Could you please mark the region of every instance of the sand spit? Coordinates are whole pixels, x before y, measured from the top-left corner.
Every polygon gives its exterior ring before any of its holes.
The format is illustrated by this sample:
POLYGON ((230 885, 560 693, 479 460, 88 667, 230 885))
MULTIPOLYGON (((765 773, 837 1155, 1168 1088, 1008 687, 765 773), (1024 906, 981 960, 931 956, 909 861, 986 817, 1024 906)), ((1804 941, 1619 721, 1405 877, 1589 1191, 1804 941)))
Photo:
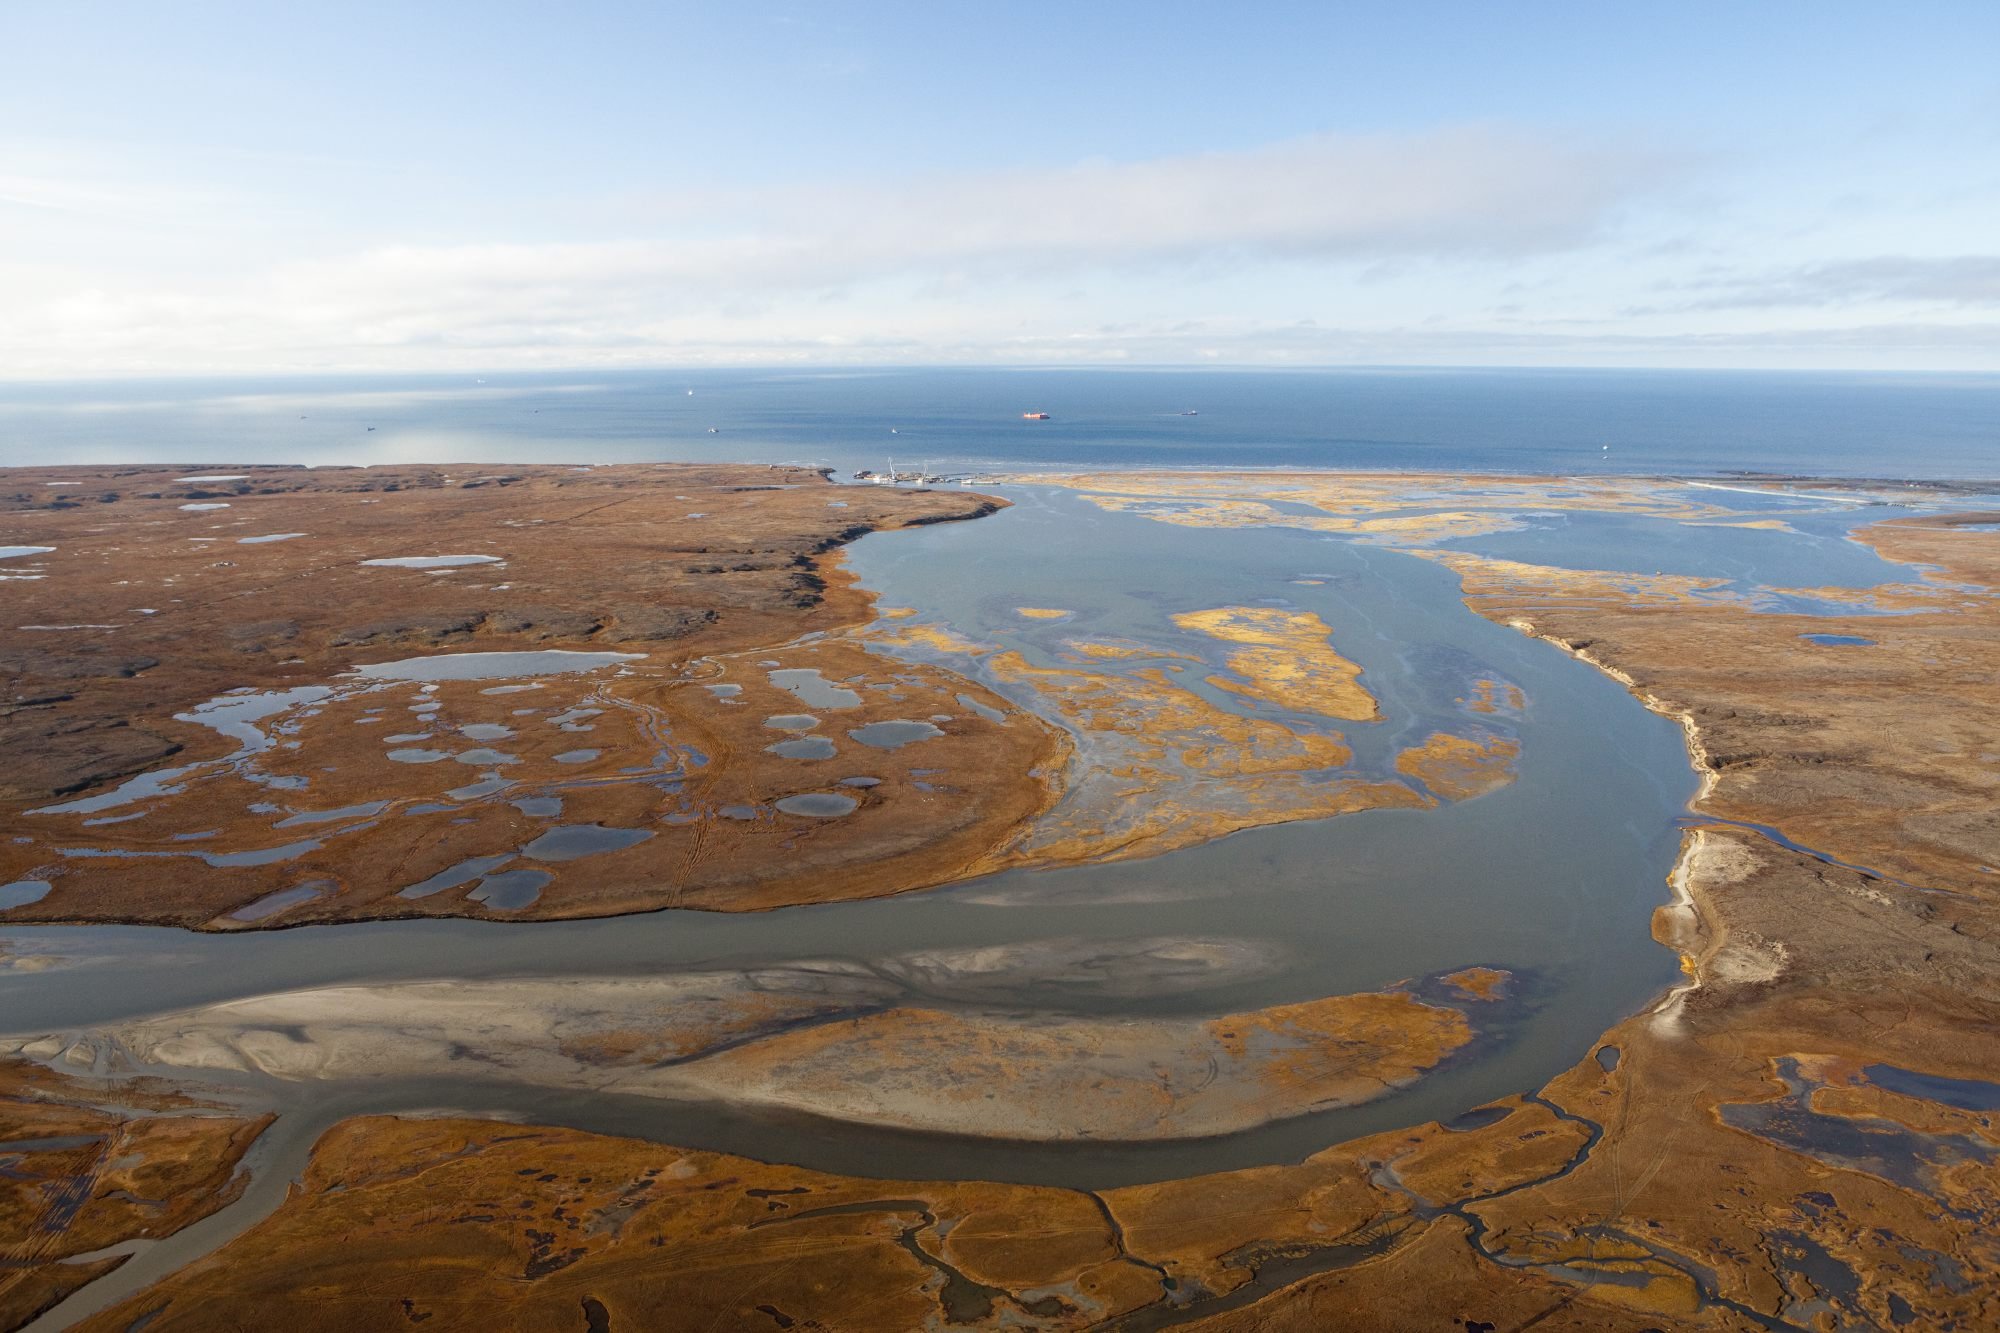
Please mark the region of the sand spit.
MULTIPOLYGON (((837 1119, 930 1132, 1026 1140, 1144 1140, 1209 1136, 1375 1098, 1409 1083, 1473 1039, 1466 1011, 1397 992, 1337 997, 1215 1017, 1102 1017, 913 1004, 881 970, 831 962, 745 972, 653 977, 443 982, 328 987, 261 996, 74 1033, 6 1040, 0 1050, 62 1070, 170 1076, 196 1087, 206 1075, 249 1073, 287 1082, 419 1079, 469 1060, 485 1079, 616 1094, 786 1109, 837 1119)), ((926 973, 931 992, 949 994, 962 962, 935 954, 909 964, 926 973)), ((1182 948, 1181 962, 1229 963, 1182 948)), ((1060 968, 1064 950, 1041 955, 1060 968)))
POLYGON ((1192 1138, 1234 1132, 1281 1118, 1365 1102, 1411 1082, 1473 1037, 1464 1014, 1395 993, 1341 997, 1207 1019, 1065 1018, 906 1008, 795 1030, 764 1044, 736 1048, 689 1070, 694 1082, 717 1096, 872 1124, 935 1132, 1028 1140, 1192 1138))

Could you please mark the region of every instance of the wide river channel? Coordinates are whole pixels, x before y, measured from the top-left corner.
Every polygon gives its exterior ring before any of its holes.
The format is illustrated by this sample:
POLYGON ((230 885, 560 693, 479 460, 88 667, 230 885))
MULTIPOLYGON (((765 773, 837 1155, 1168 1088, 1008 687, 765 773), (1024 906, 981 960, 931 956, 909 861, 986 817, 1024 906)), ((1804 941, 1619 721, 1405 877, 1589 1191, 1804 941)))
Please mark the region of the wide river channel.
MULTIPOLYGON (((147 927, 17 927, 0 933, 5 949, 69 960, 45 971, 0 970, 0 1027, 11 1033, 71 1033, 145 1015, 303 987, 442 978, 633 976, 843 960, 863 964, 912 952, 1174 937, 1239 945, 1263 965, 1196 988, 1066 986, 986 975, 976 998, 905 982, 923 1002, 1042 1012, 1214 1014, 1369 990, 1478 964, 1511 970, 1516 988, 1474 1045, 1412 1086, 1369 1104, 1281 1121, 1228 1137, 1155 1143, 1025 1143, 907 1134, 812 1117, 486 1082, 472 1060, 421 1079, 286 1082, 237 1073, 217 1078, 281 1115, 249 1159, 255 1181, 242 1202, 140 1256, 42 1321, 56 1328, 222 1241, 275 1206, 318 1132, 345 1115, 451 1108, 645 1138, 839 1172, 905 1178, 981 1178, 1095 1188, 1292 1160, 1356 1135, 1458 1115, 1500 1096, 1532 1090, 1589 1053, 1597 1036, 1673 984, 1677 959, 1649 938, 1696 782, 1679 728, 1590 666, 1467 610, 1451 571, 1406 553, 1286 528, 1188 528, 1102 510, 1057 487, 1008 487, 1014 507, 985 519, 868 536, 847 550, 848 563, 884 606, 905 607, 966 637, 1046 664, 1077 629, 1172 647, 1175 614, 1225 606, 1275 606, 1317 613, 1380 702, 1384 720, 1340 727, 1365 776, 1384 771, 1396 751, 1468 720, 1461 701, 1478 678, 1511 682, 1524 692, 1517 779, 1479 799, 1258 828, 1150 859, 1008 874, 890 898, 738 915, 683 911, 553 924, 431 920, 211 934, 147 927), (1023 618, 1019 607, 1068 609, 1068 622, 1023 618)), ((1035 697, 996 679, 992 687, 1028 705, 1035 697)), ((955 664, 979 676, 986 657, 955 664)))

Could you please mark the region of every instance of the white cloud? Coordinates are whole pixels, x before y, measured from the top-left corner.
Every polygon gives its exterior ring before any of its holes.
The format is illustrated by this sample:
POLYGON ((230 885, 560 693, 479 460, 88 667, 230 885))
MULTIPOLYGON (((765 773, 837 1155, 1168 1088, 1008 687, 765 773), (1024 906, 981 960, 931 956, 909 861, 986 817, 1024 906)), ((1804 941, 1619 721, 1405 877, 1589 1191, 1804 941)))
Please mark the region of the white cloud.
MULTIPOLYGON (((1707 246, 1665 245, 1625 218, 1688 175, 1688 161, 1647 148, 1474 127, 1398 136, 1319 135, 1239 152, 751 191, 692 190, 622 202, 627 235, 597 235, 574 218, 605 215, 584 200, 555 240, 330 244, 352 228, 295 224, 297 207, 103 167, 65 178, 45 159, 0 181, 0 373, 14 377, 145 372, 716 364, 1000 363, 1873 365, 2000 366, 2000 330, 1974 316, 2000 299, 2000 262, 1988 257, 1835 259, 1761 274, 1707 246), (1676 292, 1690 304, 1632 308, 1652 284, 1676 292), (1939 319, 1897 319, 1928 306, 1939 319), (1794 320, 1755 313, 1790 306, 1794 320)), ((498 208, 478 224, 409 224, 407 235, 502 236, 524 216, 498 208)), ((394 238, 401 211, 384 199, 376 232, 394 238)))
POLYGON ((1691 303, 1686 309, 1706 310, 1790 306, 1823 306, 1878 302, 1899 302, 1961 306, 2000 306, 2000 255, 1886 256, 1825 263, 1756 277, 1718 280, 1704 285, 1720 289, 1720 294, 1691 303))
MULTIPOLYGON (((1581 247, 1605 232, 1622 204, 1681 169, 1668 154, 1469 126, 1411 135, 1319 135, 1247 150, 1065 167, 654 198, 648 235, 532 243, 384 244, 336 254, 236 258, 220 231, 213 254, 167 253, 143 281, 127 279, 134 255, 99 270, 75 263, 30 277, 32 234, 17 216, 8 257, 18 265, 0 309, 0 351, 13 374, 322 365, 421 366, 484 352, 492 365, 643 355, 645 348, 766 341, 774 325, 791 324, 803 352, 924 331, 903 307, 915 291, 957 308, 956 337, 997 339, 1004 325, 978 314, 1007 304, 1014 288, 1097 274, 1198 269, 1211 274, 1279 264, 1356 264, 1386 260, 1505 260, 1581 247)), ((116 208, 116 188, 37 180, 19 196, 44 208, 116 208)), ((1012 317, 1039 321, 1032 307, 1012 317)))

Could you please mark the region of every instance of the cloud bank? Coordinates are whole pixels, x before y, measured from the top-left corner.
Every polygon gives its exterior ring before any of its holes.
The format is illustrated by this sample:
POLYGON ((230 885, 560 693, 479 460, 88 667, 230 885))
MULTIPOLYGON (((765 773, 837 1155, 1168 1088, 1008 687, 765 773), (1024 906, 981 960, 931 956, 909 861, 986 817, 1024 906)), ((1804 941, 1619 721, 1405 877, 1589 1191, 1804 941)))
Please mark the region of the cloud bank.
POLYGON ((188 371, 495 368, 634 364, 1079 362, 1295 364, 1385 361, 1678 363, 1862 355, 1989 363, 1994 339, 1973 308, 2000 303, 2000 259, 1876 257, 1748 275, 1720 271, 1657 282, 1684 301, 1610 313, 1632 217, 1699 174, 1696 158, 1645 144, 1478 124, 1399 134, 1320 134, 1233 151, 888 179, 845 179, 761 189, 630 189, 528 222, 503 208, 420 226, 386 206, 361 245, 352 227, 304 225, 297 198, 262 199, 116 171, 62 175, 46 153, 11 170, 0 145, 0 375, 17 377, 188 371), (1734 323, 1730 311, 1860 312, 1841 323, 1822 314, 1775 328, 1734 323), (1953 316, 1898 327, 1866 313, 1884 303, 1931 305, 1953 316))
POLYGON ((1790 306, 1815 307, 1885 302, 1977 307, 2000 307, 2000 255, 1962 255, 1935 257, 1880 256, 1797 268, 1773 274, 1720 282, 1721 294, 1692 303, 1688 309, 1736 309, 1790 306))
MULTIPOLYGON (((1253 272, 1273 265, 1334 267, 1386 260, 1499 259, 1564 252, 1599 238, 1622 205, 1678 169, 1666 154, 1474 125, 1402 135, 1318 135, 1237 151, 892 180, 837 181, 759 191, 652 191, 626 200, 627 234, 541 242, 385 243, 332 254, 240 253, 235 232, 218 231, 211 252, 190 254, 184 235, 151 268, 124 254, 117 269, 11 267, 0 274, 16 297, 0 307, 0 348, 15 372, 331 364, 435 364, 465 355, 489 364, 528 363, 766 345, 788 325, 800 353, 947 332, 954 343, 1016 336, 1000 319, 1064 328, 1074 315, 1052 307, 1065 283, 1253 272)), ((148 242, 128 203, 147 192, 118 182, 42 179, 0 191, 0 217, 14 261, 80 208, 101 225, 130 224, 132 245, 148 242)))

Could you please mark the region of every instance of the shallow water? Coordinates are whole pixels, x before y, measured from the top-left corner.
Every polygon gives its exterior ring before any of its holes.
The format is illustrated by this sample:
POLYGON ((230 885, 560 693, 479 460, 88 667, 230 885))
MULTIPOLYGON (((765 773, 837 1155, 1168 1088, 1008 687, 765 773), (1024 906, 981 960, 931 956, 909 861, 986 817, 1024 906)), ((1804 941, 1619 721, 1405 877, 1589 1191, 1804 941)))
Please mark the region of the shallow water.
POLYGON ((282 829, 302 825, 339 821, 350 818, 366 818, 378 815, 389 806, 387 801, 377 801, 320 811, 310 811, 294 813, 274 824, 274 828, 282 829))
POLYGON ((836 744, 832 739, 822 736, 807 736, 776 743, 765 748, 767 752, 786 758, 808 761, 815 761, 833 758, 837 752, 836 744))
POLYGON ((33 879, 24 879, 0 886, 0 911, 32 904, 41 900, 51 890, 51 885, 47 880, 33 879))
MULTIPOLYGON (((1839 533, 1809 530, 1801 514, 1787 512, 1774 515, 1800 527, 1791 532, 1733 527, 1722 522, 1684 523, 1677 520, 1579 511, 1538 514, 1522 519, 1523 529, 1441 542, 1441 546, 1495 558, 1573 569, 1690 576, 1765 586, 1865 588, 1908 579, 1912 571, 1881 558, 1870 548, 1839 533)), ((1849 505, 1833 516, 1842 526, 1889 516, 1879 512, 1859 513, 1849 505)))
POLYGON ((964 693, 959 693, 955 697, 958 704, 981 718, 994 723, 1004 723, 1006 719, 1005 713, 964 693))
POLYGON ((196 853, 212 867, 219 868, 261 866, 289 861, 319 849, 323 845, 319 840, 307 839, 272 848, 248 850, 234 853, 196 853))
MULTIPOLYGON (((1679 843, 1679 817, 1695 785, 1678 730, 1586 665, 1466 611, 1449 571, 1399 553, 1287 530, 1195 531, 1101 511, 1055 490, 1017 489, 1015 507, 988 519, 867 537, 850 549, 851 566, 884 600, 1045 665, 1077 633, 1196 647, 1170 620, 1177 612, 1275 601, 1320 615, 1382 703, 1385 721, 1342 727, 1360 770, 1387 768, 1400 748, 1468 718, 1456 702, 1479 675, 1517 682, 1528 694, 1518 781, 1481 799, 1425 810, 1386 810, 1258 829, 1150 860, 1005 874, 921 894, 742 915, 680 912, 532 925, 441 919, 208 936, 144 927, 24 928, 0 933, 9 946, 68 954, 78 962, 25 977, 0 971, 0 1009, 19 1030, 70 1030, 119 1018, 294 987, 440 977, 614 976, 838 959, 864 963, 940 949, 1088 947, 1119 959, 1131 939, 1170 935, 1246 952, 1267 964, 1205 985, 1051 990, 1032 969, 984 978, 981 1004, 1112 1014, 1228 1012, 1376 988, 1478 963, 1515 971, 1514 998, 1491 1010, 1485 1039, 1419 1083, 1366 1106, 1312 1115, 1216 1140, 1163 1144, 1027 1145, 934 1138, 786 1117, 476 1083, 477 1069, 444 1068, 417 1086, 315 1086, 314 1097, 359 1097, 374 1105, 467 1105, 838 1170, 1105 1184, 1295 1159, 1345 1137, 1463 1112, 1539 1084, 1590 1052, 1604 1028, 1643 1005, 1678 976, 1674 956, 1651 942, 1648 925, 1679 843), (1069 621, 1025 620, 1013 607, 1072 606, 1069 621)), ((470 886, 488 908, 519 911, 546 884, 511 855, 477 858, 401 891, 411 898, 470 886)), ((970 660, 953 662, 1020 706, 1035 702, 970 660)), ((588 855, 638 831, 603 829, 584 835, 588 855)), ((718 813, 757 822, 789 816, 747 805, 718 813)), ((911 996, 929 1003, 962 1003, 914 979, 911 996)), ((389 665, 420 680, 434 659, 389 665)), ((831 783, 852 789, 872 780, 863 772, 831 783)))
POLYGON ((367 559, 360 562, 364 566, 416 569, 445 569, 500 562, 501 557, 481 554, 459 554, 453 555, 418 556, 367 559))
POLYGON ((553 878, 548 872, 534 869, 518 869, 492 874, 481 880, 480 884, 467 895, 468 899, 482 903, 494 910, 519 910, 531 905, 539 899, 541 891, 553 878))
POLYGON ((865 745, 878 749, 893 750, 909 744, 943 735, 942 731, 930 722, 907 720, 886 720, 865 725, 848 731, 849 737, 865 745))
POLYGON ((231 919, 244 922, 255 922, 278 914, 289 908, 319 898, 328 886, 321 882, 300 885, 271 893, 229 914, 231 919))
POLYGON ((797 696, 806 706, 817 709, 839 710, 859 707, 862 701, 858 693, 825 680, 817 669, 780 669, 767 672, 772 684, 797 696))
POLYGON ((236 764, 271 747, 272 739, 254 724, 285 712, 294 707, 323 700, 333 692, 325 686, 304 686, 282 691, 256 692, 247 690, 219 696, 175 717, 179 720, 206 726, 238 742, 239 749, 218 762, 161 768, 137 775, 112 789, 90 796, 39 808, 30 814, 83 814, 118 808, 173 790, 178 781, 205 769, 236 764))
POLYGON ((511 803, 515 809, 528 816, 539 818, 550 818, 559 816, 563 808, 563 802, 560 797, 543 796, 524 798, 511 803))
POLYGON ((857 798, 829 792, 799 793, 779 799, 774 804, 777 809, 788 814, 821 818, 832 818, 844 816, 853 812, 859 805, 857 798))
POLYGON ((1977 1080, 1952 1078, 1907 1070, 1884 1064, 1874 1064, 1863 1067, 1862 1072, 1869 1081, 1887 1090, 1966 1110, 1983 1112, 2000 1111, 2000 1083, 1977 1080))
POLYGON ((417 899, 427 897, 438 892, 468 884, 513 859, 513 854, 505 853, 469 858, 399 891, 399 896, 408 899, 417 899))
POLYGON ((521 848, 521 854, 535 860, 554 862, 566 861, 597 853, 620 850, 655 836, 650 830, 610 828, 594 824, 560 826, 547 832, 521 848))
POLYGON ((472 652, 429 655, 383 663, 357 665, 352 673, 364 678, 403 681, 458 681, 533 676, 589 671, 643 658, 646 654, 560 650, 512 652, 472 652))
POLYGON ((460 752, 452 756, 454 762, 479 767, 494 767, 510 765, 520 762, 517 756, 493 750, 489 748, 476 748, 460 752))
POLYGON ((1859 1119, 1821 1113, 1812 1106, 1812 1094, 1817 1085, 1803 1075, 1796 1060, 1786 1056, 1778 1061, 1778 1074, 1788 1093, 1775 1101, 1721 1105, 1716 1110, 1725 1124, 1770 1140, 1831 1165, 1872 1174, 1916 1192, 1936 1195, 1933 1173, 1967 1161, 1991 1163, 2000 1152, 1981 1137, 1945 1133, 1927 1134, 1887 1120, 1859 1119))

